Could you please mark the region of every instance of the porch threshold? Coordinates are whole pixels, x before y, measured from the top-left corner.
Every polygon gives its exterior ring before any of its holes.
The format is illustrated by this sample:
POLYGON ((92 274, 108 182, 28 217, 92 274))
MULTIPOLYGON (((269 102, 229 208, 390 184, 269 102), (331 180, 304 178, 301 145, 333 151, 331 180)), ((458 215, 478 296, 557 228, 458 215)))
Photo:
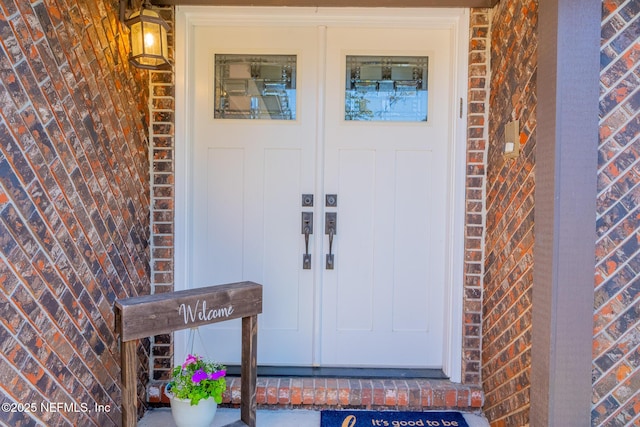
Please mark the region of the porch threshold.
MULTIPOLYGON (((321 377, 328 378, 365 379, 372 379, 376 378, 383 379, 391 378, 396 379, 406 378, 417 379, 449 379, 441 369, 427 368, 380 368, 358 367, 315 367, 293 366, 280 366, 260 365, 256 368, 258 377, 310 377, 317 378, 321 377)), ((241 371, 241 367, 236 365, 227 366, 227 375, 234 376, 240 376, 241 371)))
MULTIPOLYGON (((276 376, 259 376, 257 380, 257 403, 259 408, 279 409, 288 408, 314 409, 349 408, 384 410, 456 410, 470 412, 480 412, 484 402, 484 396, 481 386, 455 383, 445 379, 399 378, 365 378, 276 376)), ((227 389, 223 396, 223 406, 232 407, 240 405, 240 377, 230 376, 227 379, 227 389)), ((148 402, 153 406, 169 405, 169 400, 164 392, 165 382, 153 382, 148 385, 148 402)))

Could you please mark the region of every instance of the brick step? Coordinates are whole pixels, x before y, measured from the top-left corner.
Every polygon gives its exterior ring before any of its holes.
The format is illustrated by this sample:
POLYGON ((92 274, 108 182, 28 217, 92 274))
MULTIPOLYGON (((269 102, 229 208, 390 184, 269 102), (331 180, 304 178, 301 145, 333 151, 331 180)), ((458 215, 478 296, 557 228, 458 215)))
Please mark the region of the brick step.
MULTIPOLYGON (((422 379, 368 379, 336 378, 266 377, 257 377, 257 402, 260 407, 275 407, 290 408, 294 407, 319 409, 326 408, 343 408, 413 410, 447 409, 474 412, 481 410, 484 400, 484 395, 480 386, 453 383, 446 380, 422 379)), ((228 406, 240 405, 240 386, 241 382, 239 377, 227 377, 227 390, 223 396, 223 405, 228 406)), ((154 404, 169 404, 168 398, 164 393, 164 383, 151 383, 148 388, 148 402, 154 404)))

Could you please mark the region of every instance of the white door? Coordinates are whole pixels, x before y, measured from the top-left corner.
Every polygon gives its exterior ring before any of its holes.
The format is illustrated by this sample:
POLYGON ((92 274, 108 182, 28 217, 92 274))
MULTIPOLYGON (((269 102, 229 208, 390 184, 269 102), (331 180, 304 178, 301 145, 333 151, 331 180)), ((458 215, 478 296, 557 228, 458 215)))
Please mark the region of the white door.
MULTIPOLYGON (((203 25, 194 27, 188 72, 191 117, 186 118, 193 136, 190 169, 191 195, 187 215, 189 219, 187 271, 189 286, 196 287, 251 279, 264 285, 263 313, 259 318, 258 364, 267 365, 439 367, 443 366, 445 288, 445 242, 452 95, 451 28, 419 29, 365 28, 346 25, 297 24, 293 25, 203 25), (345 59, 347 55, 428 56, 428 119, 422 123, 345 121, 345 59), (214 54, 297 55, 297 120, 251 120, 213 119, 214 54), (311 269, 301 268, 305 244, 301 229, 301 211, 314 212, 314 234, 310 237, 311 269), (336 214, 337 230, 330 249, 334 256, 333 270, 325 268, 330 239, 325 233, 325 213, 336 214), (301 194, 315 194, 314 208, 301 208, 301 194), (325 194, 337 194, 337 206, 325 207, 325 194)), ((239 321, 201 327, 200 338, 195 340, 195 350, 229 364, 240 361, 239 321)))
POLYGON ((328 28, 327 33, 327 79, 324 182, 326 192, 338 194, 337 215, 337 233, 334 238, 335 269, 326 271, 323 283, 322 361, 331 365, 410 366, 442 367, 442 347, 444 320, 445 219, 450 116, 450 30, 412 29, 328 28), (428 58, 428 120, 423 122, 345 121, 345 58, 350 55, 374 54, 389 57, 411 55, 428 58))
MULTIPOLYGON (((213 27, 197 27, 194 34, 193 92, 193 225, 191 231, 192 249, 188 267, 192 286, 197 287, 248 280, 263 284, 263 313, 259 319, 259 359, 261 364, 311 364, 313 305, 313 271, 300 268, 305 241, 301 233, 301 193, 314 193, 316 132, 315 89, 317 85, 316 32, 315 28, 213 27), (214 119, 214 54, 292 54, 297 56, 298 112, 296 121, 214 119)), ((240 360, 240 320, 201 328, 200 332, 206 347, 200 351, 228 364, 240 360)), ((203 346, 201 339, 194 339, 195 346, 203 346)))

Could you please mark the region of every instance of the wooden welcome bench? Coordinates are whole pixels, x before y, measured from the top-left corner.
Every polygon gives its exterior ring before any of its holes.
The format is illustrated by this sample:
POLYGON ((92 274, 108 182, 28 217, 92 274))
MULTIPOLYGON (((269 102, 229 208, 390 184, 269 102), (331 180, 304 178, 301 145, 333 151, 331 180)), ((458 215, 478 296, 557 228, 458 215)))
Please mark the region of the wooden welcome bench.
POLYGON ((121 352, 122 409, 122 427, 133 427, 137 426, 137 369, 136 340, 141 338, 238 318, 242 318, 241 402, 241 419, 226 427, 256 427, 257 351, 257 315, 262 312, 262 285, 251 282, 235 283, 124 299, 115 301, 115 327, 120 336, 121 352))

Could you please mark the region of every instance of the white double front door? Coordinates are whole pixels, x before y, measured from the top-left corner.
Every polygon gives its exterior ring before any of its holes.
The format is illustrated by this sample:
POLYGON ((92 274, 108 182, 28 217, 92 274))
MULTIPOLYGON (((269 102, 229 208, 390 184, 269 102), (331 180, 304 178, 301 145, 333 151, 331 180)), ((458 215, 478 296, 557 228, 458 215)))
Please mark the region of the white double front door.
MULTIPOLYGON (((267 18, 254 13, 250 16, 228 9, 179 8, 185 22, 193 22, 184 29, 187 48, 184 71, 186 152, 185 229, 184 284, 186 288, 249 280, 263 284, 263 312, 259 317, 258 363, 262 365, 410 367, 443 367, 448 298, 447 253, 449 249, 452 127, 456 113, 453 98, 453 28, 445 22, 400 29, 397 23, 387 23, 376 13, 369 25, 342 20, 338 12, 322 22, 305 11, 280 16, 280 9, 270 10, 267 18), (345 59, 347 55, 415 55, 428 57, 428 120, 421 122, 345 121, 345 59), (239 120, 214 118, 214 58, 215 54, 296 55, 296 120, 239 120), (303 255, 307 250, 301 223, 302 212, 313 213, 313 233, 309 236, 308 251, 311 255, 311 268, 303 269, 303 255), (336 214, 336 231, 331 245, 325 230, 326 213, 336 214), (302 194, 314 195, 313 206, 303 206, 302 194), (325 195, 337 195, 336 206, 327 206, 325 195), (333 269, 327 269, 326 257, 330 250, 334 257, 333 269), (200 11, 212 14, 208 19, 201 19, 200 11)), ((240 362, 239 320, 201 328, 194 342, 195 350, 226 363, 240 362)))

